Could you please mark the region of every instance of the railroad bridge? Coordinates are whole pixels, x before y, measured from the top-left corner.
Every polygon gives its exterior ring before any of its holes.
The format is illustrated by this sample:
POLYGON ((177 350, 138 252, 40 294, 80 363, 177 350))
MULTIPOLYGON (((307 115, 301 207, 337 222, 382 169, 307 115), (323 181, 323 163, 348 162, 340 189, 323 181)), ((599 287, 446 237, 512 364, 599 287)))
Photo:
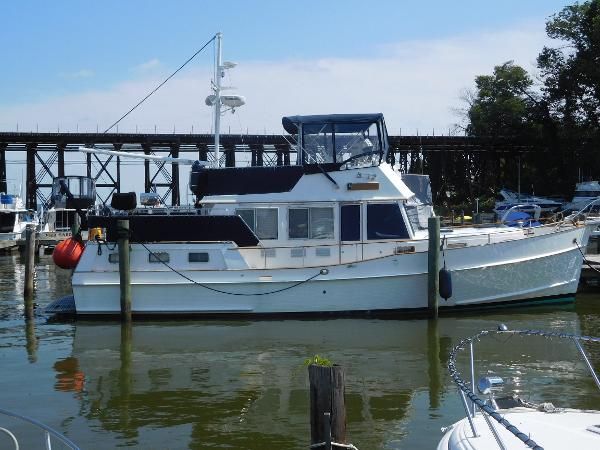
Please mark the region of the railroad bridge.
MULTIPOLYGON (((121 192, 122 170, 123 159, 118 156, 77 152, 78 147, 93 145, 98 148, 113 150, 175 157, 196 158, 214 163, 213 148, 214 135, 206 134, 36 133, 2 132, 0 136, 0 192, 6 192, 7 155, 18 152, 25 153, 26 179, 26 207, 35 210, 39 204, 48 205, 53 177, 71 175, 65 168, 65 153, 80 159, 86 165, 87 176, 95 178, 98 191, 98 200, 106 204, 113 192, 121 192)), ((430 175, 434 193, 450 182, 455 183, 472 182, 483 177, 498 177, 500 172, 498 168, 517 155, 541 150, 533 145, 506 138, 481 138, 461 136, 389 136, 391 161, 403 172, 423 172, 430 175)), ((221 148, 221 167, 287 165, 295 162, 295 148, 293 136, 280 135, 225 135, 220 136, 221 148)), ((180 205, 179 164, 145 160, 144 165, 144 192, 157 191, 165 204, 180 205)))

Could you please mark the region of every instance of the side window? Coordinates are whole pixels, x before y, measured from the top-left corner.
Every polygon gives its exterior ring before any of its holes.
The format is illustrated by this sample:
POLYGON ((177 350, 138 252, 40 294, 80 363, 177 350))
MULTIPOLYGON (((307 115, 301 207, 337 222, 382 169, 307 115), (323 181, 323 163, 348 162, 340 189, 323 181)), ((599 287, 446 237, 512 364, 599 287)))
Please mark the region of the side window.
POLYGON ((333 208, 327 207, 317 207, 313 208, 289 208, 289 239, 333 239, 334 235, 334 217, 333 208))
POLYGON ((334 223, 333 208, 320 208, 310 208, 310 225, 309 234, 311 239, 334 239, 334 223))
POLYGON ((236 214, 241 217, 248 226, 256 235, 260 239, 278 239, 278 208, 249 208, 247 209, 237 209, 236 214))
POLYGON ((255 210, 256 228, 255 232, 257 237, 260 239, 278 239, 278 208, 258 208, 255 210))
POLYGON ((308 225, 309 209, 307 208, 289 208, 289 239, 308 239, 309 235, 308 225))
POLYGON ((405 239, 409 238, 408 232, 402 216, 400 208, 397 203, 386 203, 382 204, 367 204, 367 239, 372 240, 395 239, 405 239))

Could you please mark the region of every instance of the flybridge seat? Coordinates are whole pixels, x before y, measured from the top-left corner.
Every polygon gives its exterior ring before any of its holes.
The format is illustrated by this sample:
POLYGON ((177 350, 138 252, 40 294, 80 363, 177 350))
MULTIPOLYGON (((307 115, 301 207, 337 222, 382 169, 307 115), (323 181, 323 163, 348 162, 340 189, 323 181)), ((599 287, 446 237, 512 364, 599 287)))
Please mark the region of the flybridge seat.
POLYGON ((199 199, 208 195, 233 195, 290 192, 304 174, 309 174, 339 170, 340 164, 330 164, 299 166, 240 167, 236 168, 205 168, 198 162, 192 165, 190 176, 190 187, 192 191, 199 199))

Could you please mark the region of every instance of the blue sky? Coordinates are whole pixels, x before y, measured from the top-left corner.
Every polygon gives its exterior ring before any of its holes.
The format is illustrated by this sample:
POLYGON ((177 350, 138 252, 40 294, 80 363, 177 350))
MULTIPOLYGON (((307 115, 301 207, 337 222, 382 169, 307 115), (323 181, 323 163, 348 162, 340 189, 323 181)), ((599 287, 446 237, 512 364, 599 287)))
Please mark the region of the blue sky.
MULTIPOLYGON (((449 1, 409 2, 383 0, 371 2, 349 0, 329 1, 178 1, 129 0, 79 1, 23 1, 1 1, 0 43, 4 68, 0 72, 0 106, 16 105, 51 97, 104 88, 135 77, 135 68, 150 61, 159 61, 167 69, 175 68, 216 31, 222 31, 226 37, 225 50, 231 58, 241 62, 245 61, 361 57, 385 52, 386 47, 399 42, 448 38, 463 33, 504 29, 528 21, 543 23, 543 19, 571 2, 555 0, 449 1)), ((210 52, 198 58, 198 64, 210 63, 210 52)))
MULTIPOLYGON (((512 59, 535 75, 535 58, 544 45, 553 45, 544 33, 545 20, 573 1, 547 0, 476 1, 472 0, 415 2, 382 0, 375 2, 349 0, 327 1, 195 1, 111 0, 95 1, 53 0, 0 1, 0 131, 93 131, 105 129, 219 31, 224 33, 224 58, 240 63, 226 78, 248 102, 234 114, 222 117, 222 131, 236 133, 281 133, 281 116, 293 114, 384 112, 390 134, 446 134, 460 129, 464 92, 473 88, 474 76, 491 72, 496 65, 512 59)), ((211 111, 203 102, 209 93, 213 56, 211 47, 119 125, 120 132, 211 132, 211 111)), ((141 191, 142 168, 126 167, 124 189, 141 191)), ((24 155, 12 154, 7 178, 22 181, 24 155)), ((83 173, 82 157, 80 163, 71 162, 69 174, 83 173)), ((182 194, 187 191, 187 176, 180 176, 182 194)))

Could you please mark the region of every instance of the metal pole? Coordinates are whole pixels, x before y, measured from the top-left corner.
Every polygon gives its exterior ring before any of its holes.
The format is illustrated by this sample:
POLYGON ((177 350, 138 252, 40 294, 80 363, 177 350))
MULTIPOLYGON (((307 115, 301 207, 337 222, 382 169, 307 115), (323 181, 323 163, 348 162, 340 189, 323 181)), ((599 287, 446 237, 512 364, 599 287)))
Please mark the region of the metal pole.
POLYGON ((467 403, 465 395, 463 391, 459 389, 459 393, 468 419, 471 429, 473 433, 473 437, 478 437, 478 435, 473 421, 471 415, 470 410, 467 403))
POLYGON ((498 445, 501 450, 506 450, 506 448, 502 440, 498 434, 493 424, 490 420, 486 413, 483 413, 482 415, 493 435, 498 445))
MULTIPOLYGON (((474 372, 475 374, 474 367, 474 354, 473 341, 470 341, 470 357, 471 379, 471 389, 474 395, 475 391, 475 377, 474 372)), ((475 403, 472 403, 472 416, 475 417, 476 407, 475 403)))
POLYGON ((219 139, 220 127, 221 103, 220 97, 221 83, 221 79, 223 70, 222 65, 222 33, 216 33, 216 54, 215 87, 215 101, 214 106, 215 110, 214 112, 215 116, 214 121, 214 147, 215 167, 219 167, 220 151, 219 147, 220 143, 219 139))
POLYGON ((582 356, 597 386, 600 390, 600 381, 594 369, 589 360, 585 351, 578 340, 577 339, 573 339, 577 348, 582 356))

